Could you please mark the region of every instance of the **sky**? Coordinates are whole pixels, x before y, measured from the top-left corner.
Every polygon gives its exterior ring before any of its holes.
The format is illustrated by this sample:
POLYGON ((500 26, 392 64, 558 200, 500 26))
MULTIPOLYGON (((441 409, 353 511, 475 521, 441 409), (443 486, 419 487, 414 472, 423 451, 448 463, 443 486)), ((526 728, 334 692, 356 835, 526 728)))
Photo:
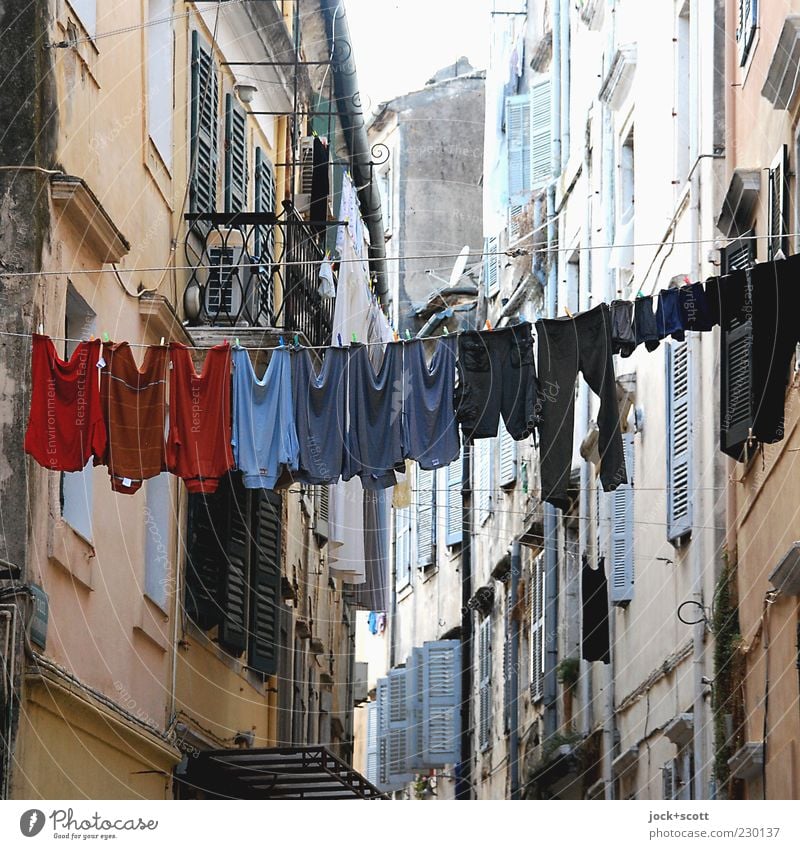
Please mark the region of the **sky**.
POLYGON ((361 94, 368 112, 374 111, 377 104, 398 95, 421 88, 438 69, 454 62, 459 56, 466 56, 476 68, 485 69, 488 58, 489 14, 493 0, 345 0, 361 94))

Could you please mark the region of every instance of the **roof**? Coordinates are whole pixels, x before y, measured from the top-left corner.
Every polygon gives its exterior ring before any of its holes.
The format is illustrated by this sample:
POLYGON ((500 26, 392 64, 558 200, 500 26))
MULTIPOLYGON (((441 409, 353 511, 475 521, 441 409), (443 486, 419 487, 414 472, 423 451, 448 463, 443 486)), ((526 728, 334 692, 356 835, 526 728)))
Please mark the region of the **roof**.
POLYGON ((211 797, 233 799, 386 799, 385 795, 346 763, 321 746, 257 749, 224 749, 205 751, 189 758, 185 775, 180 778, 186 784, 211 797))

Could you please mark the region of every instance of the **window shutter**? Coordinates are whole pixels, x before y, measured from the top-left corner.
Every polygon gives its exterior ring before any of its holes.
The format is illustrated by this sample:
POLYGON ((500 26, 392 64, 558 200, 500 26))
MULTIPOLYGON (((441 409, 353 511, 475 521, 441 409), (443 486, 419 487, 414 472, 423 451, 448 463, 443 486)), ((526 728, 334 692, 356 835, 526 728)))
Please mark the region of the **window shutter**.
POLYGON ((328 485, 317 485, 314 489, 314 507, 315 521, 314 530, 316 535, 323 539, 328 539, 329 535, 329 490, 328 485))
POLYGON ((691 377, 688 342, 672 342, 666 346, 667 380, 667 538, 674 544, 691 532, 693 517, 692 491, 691 487, 692 449, 691 377))
MULTIPOLYGON (((260 146, 255 149, 255 170, 254 203, 255 211, 261 213, 276 213, 276 185, 273 165, 260 146)), ((255 243, 256 255, 263 264, 271 264, 275 259, 275 227, 268 225, 259 225, 255 232, 255 243)))
POLYGON ((497 236, 484 237, 484 286, 487 297, 492 297, 499 289, 499 276, 500 258, 498 254, 499 248, 499 240, 497 236))
POLYGON ((505 594, 505 602, 503 626, 503 692, 504 714, 504 734, 510 733, 512 699, 516 698, 516 694, 512 694, 511 687, 512 675, 511 652, 511 631, 510 612, 511 602, 510 579, 505 594))
POLYGON ((748 269, 753 263, 755 258, 753 253, 755 241, 750 237, 754 234, 749 230, 742 238, 730 243, 721 250, 721 265, 720 270, 723 275, 731 274, 734 271, 748 269))
POLYGON ((219 630, 219 645, 235 656, 241 656, 247 645, 247 603, 249 591, 248 576, 248 551, 251 541, 250 518, 251 492, 245 489, 239 480, 229 475, 227 491, 228 517, 226 527, 225 551, 227 562, 223 576, 221 597, 222 615, 219 630))
POLYGON ((479 747, 481 751, 486 750, 491 745, 492 719, 492 689, 491 684, 492 662, 491 654, 492 650, 492 621, 490 616, 486 616, 481 620, 479 628, 479 655, 478 659, 479 677, 479 747))
POLYGON ((516 480, 517 474, 517 444, 508 432, 502 417, 499 424, 499 473, 500 477, 499 484, 502 487, 513 485, 516 480))
POLYGON ((376 691, 377 760, 377 786, 381 789, 390 789, 388 754, 389 704, 389 681, 387 677, 377 680, 376 691))
POLYGON ((738 0, 738 7, 739 19, 736 34, 736 38, 738 46, 739 62, 740 66, 745 66, 756 28, 758 13, 758 4, 757 0, 738 0))
POLYGON ((463 538, 462 491, 462 448, 457 459, 448 465, 446 471, 446 544, 450 546, 461 543, 463 538))
POLYGON ((388 702, 388 739, 387 750, 389 783, 395 786, 400 786, 411 780, 413 776, 409 773, 408 758, 408 731, 409 719, 407 711, 407 673, 406 668, 390 670, 388 680, 389 693, 388 702))
POLYGON ((422 688, 422 762, 427 767, 434 767, 457 763, 460 759, 461 718, 460 714, 461 694, 461 644, 456 639, 424 643, 422 650, 423 683, 422 688))
POLYGON ((246 117, 244 111, 237 106, 233 94, 227 93, 225 100, 225 212, 240 212, 245 209, 247 201, 247 168, 246 145, 246 117))
POLYGON ((221 613, 219 599, 221 578, 225 557, 221 535, 227 522, 226 482, 222 481, 219 490, 212 494, 189 494, 188 514, 185 604, 188 616, 203 630, 208 630, 219 623, 221 613))
POLYGON ((729 330, 723 330, 721 366, 722 391, 721 426, 721 447, 723 451, 738 458, 744 445, 747 441, 754 422, 752 371, 752 322, 748 320, 729 330))
POLYGON ((531 185, 533 189, 543 188, 551 180, 551 115, 550 111, 551 91, 549 79, 532 87, 531 95, 531 185))
POLYGON ((533 563, 530 585, 531 599, 530 607, 531 611, 531 697, 534 702, 542 699, 544 690, 545 620, 545 576, 543 556, 538 556, 533 563))
POLYGON ((375 786, 378 782, 378 753, 377 702, 368 702, 367 707, 366 755, 366 779, 375 786))
POLYGON ((216 193, 218 144, 217 139, 218 107, 217 70, 211 51, 202 46, 198 31, 192 31, 192 67, 191 80, 192 114, 192 153, 193 165, 190 189, 190 203, 192 212, 209 212, 216 210, 216 193))
POLYGON ((408 733, 407 739, 408 749, 408 766, 410 770, 419 769, 426 765, 423 760, 423 717, 424 713, 423 696, 424 692, 425 656, 423 648, 415 647, 406 662, 406 670, 408 733))
POLYGON ((663 800, 673 800, 675 797, 675 761, 670 761, 663 765, 661 770, 662 774, 662 796, 663 800))
POLYGON ((611 598, 612 603, 622 605, 629 603, 633 597, 634 565, 633 539, 634 479, 634 456, 633 433, 625 433, 623 437, 628 483, 620 485, 617 489, 607 495, 611 502, 611 561, 612 565, 611 598))
POLYGON ((251 605, 248 664, 252 668, 266 675, 274 675, 277 671, 280 648, 279 632, 281 605, 281 546, 282 500, 280 495, 272 491, 260 490, 255 493, 257 504, 256 549, 253 557, 251 605))
POLYGON ((481 524, 487 520, 492 511, 492 496, 493 470, 492 455, 495 442, 495 438, 486 438, 475 442, 475 456, 477 463, 476 486, 477 492, 478 520, 481 524))
POLYGON ((418 468, 417 473, 416 498, 416 524, 417 566, 420 568, 434 564, 435 546, 435 498, 436 476, 435 470, 425 470, 418 468))
POLYGON ((506 97, 506 123, 508 166, 508 184, 509 198, 518 199, 530 194, 531 186, 531 97, 526 94, 506 97))
POLYGON ((788 145, 781 145, 781 149, 770 167, 768 184, 769 192, 769 218, 768 259, 772 260, 780 249, 787 255, 788 249, 788 243, 786 238, 788 215, 788 199, 789 195, 786 183, 786 177, 788 157, 788 145))
POLYGON ((411 512, 410 508, 395 509, 395 565, 396 587, 399 590, 409 585, 411 581, 411 512))

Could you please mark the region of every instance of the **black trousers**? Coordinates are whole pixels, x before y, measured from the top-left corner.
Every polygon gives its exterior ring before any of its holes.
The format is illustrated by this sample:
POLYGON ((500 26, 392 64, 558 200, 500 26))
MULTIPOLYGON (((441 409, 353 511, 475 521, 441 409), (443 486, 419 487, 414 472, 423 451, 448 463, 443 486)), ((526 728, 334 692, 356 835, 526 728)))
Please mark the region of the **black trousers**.
POLYGON ((537 385, 530 323, 524 323, 491 331, 466 331, 459 335, 457 366, 459 381, 455 391, 456 416, 461 426, 464 438, 469 440, 496 436, 501 413, 509 434, 516 440, 527 438, 534 430, 537 399, 537 385))
POLYGON ((540 399, 540 444, 542 500, 564 510, 571 504, 567 494, 573 446, 575 382, 580 369, 589 386, 600 398, 598 421, 601 462, 600 478, 605 491, 612 491, 627 480, 612 357, 610 310, 607 304, 600 305, 573 318, 544 319, 537 322, 540 399))

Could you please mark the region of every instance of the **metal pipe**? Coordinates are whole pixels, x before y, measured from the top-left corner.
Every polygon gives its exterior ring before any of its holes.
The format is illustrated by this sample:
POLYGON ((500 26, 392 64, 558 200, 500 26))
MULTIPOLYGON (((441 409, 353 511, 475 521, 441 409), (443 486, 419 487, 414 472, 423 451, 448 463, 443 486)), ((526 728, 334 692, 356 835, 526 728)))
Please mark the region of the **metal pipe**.
POLYGON ((7 621, 3 659, 3 700, 1 704, 4 716, 3 729, 3 736, 4 740, 2 766, 0 770, 0 799, 7 799, 10 781, 10 774, 12 743, 13 708, 16 654, 16 605, 3 605, 0 614, 7 621), (6 690, 6 677, 9 685, 6 690))
POLYGON ((552 4, 552 55, 551 66, 553 70, 551 77, 552 94, 551 103, 551 165, 553 177, 558 177, 561 171, 561 76, 560 72, 561 64, 561 0, 555 0, 552 4))
POLYGON ((472 567, 471 558, 472 552, 471 443, 465 442, 462 449, 462 533, 461 556, 461 680, 461 723, 460 762, 457 770, 456 799, 467 800, 471 799, 472 781, 472 741, 473 725, 471 721, 473 644, 472 633, 472 612, 469 604, 472 594, 472 567))
MULTIPOLYGON (((509 715, 509 731, 510 782, 511 800, 517 800, 520 796, 519 753, 519 647, 520 627, 519 618, 515 615, 510 617, 511 640, 510 651, 510 667, 509 685, 511 696, 509 715)), ((519 582, 521 571, 521 549, 520 542, 516 539, 512 542, 511 553, 511 562, 510 613, 515 611, 518 600, 519 582)))
POLYGON ((335 55, 332 67, 336 99, 344 134, 351 159, 351 171, 358 193, 362 217, 367 225, 370 237, 369 257, 371 269, 375 272, 376 280, 375 292, 382 305, 387 305, 389 296, 385 262, 385 243, 381 200, 377 182, 373 177, 373 163, 362 104, 347 17, 344 4, 341 0, 321 0, 321 6, 326 17, 329 41, 334 52, 336 43, 345 44, 351 48, 344 60, 337 62, 335 55))
POLYGON ((565 171, 570 152, 570 11, 570 4, 564 0, 557 0, 557 4, 562 7, 559 14, 561 31, 560 38, 560 66, 557 70, 561 77, 560 86, 560 130, 561 140, 560 163, 561 171, 565 171))

